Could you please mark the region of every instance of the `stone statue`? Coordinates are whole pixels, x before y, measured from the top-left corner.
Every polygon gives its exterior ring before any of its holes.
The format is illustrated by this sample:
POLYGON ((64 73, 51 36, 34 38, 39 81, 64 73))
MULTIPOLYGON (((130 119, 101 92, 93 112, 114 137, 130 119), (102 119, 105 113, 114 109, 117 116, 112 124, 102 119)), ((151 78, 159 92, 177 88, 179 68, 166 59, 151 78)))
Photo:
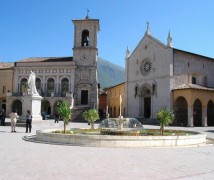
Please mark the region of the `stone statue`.
POLYGON ((31 70, 30 75, 28 81, 28 94, 33 94, 31 95, 38 94, 35 83, 36 77, 36 76, 31 70))

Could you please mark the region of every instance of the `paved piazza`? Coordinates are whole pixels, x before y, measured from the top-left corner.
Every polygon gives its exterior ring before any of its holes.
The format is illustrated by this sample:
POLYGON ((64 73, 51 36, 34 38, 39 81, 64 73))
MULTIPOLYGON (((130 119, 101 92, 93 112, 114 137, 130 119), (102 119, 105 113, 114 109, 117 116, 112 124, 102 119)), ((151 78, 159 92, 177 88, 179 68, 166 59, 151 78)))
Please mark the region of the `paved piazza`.
MULTIPOLYGON (((210 144, 197 147, 185 147, 163 148, 115 148, 87 147, 58 145, 44 144, 29 142, 22 140, 22 137, 26 135, 24 127, 16 127, 16 133, 11 133, 10 126, 0 126, 0 180, 41 180, 70 179, 74 180, 87 179, 99 180, 106 179, 136 179, 207 179, 213 179, 214 175, 214 146, 210 144)), ((33 130, 31 134, 35 134, 35 131, 41 129, 62 128, 62 122, 55 124, 53 120, 46 120, 41 124, 37 124, 33 125, 33 130)), ((177 129, 184 129, 205 132, 209 138, 214 138, 214 127, 182 128, 177 129)), ((70 127, 90 127, 85 123, 70 123, 70 127)), ((157 126, 151 126, 145 125, 144 127, 160 128, 157 126)))

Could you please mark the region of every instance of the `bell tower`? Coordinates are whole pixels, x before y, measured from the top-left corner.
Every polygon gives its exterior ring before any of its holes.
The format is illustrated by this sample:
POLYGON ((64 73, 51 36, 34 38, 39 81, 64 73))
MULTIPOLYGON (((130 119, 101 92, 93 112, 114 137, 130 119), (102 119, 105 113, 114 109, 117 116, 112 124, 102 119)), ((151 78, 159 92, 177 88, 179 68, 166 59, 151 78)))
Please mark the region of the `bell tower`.
POLYGON ((98 53, 97 42, 97 37, 99 29, 99 20, 97 19, 90 19, 87 14, 86 19, 77 20, 73 20, 74 28, 74 38, 73 57, 73 61, 74 61, 76 65, 75 82, 75 91, 76 105, 81 105, 88 106, 91 108, 98 108, 98 90, 97 67, 97 57, 98 53))

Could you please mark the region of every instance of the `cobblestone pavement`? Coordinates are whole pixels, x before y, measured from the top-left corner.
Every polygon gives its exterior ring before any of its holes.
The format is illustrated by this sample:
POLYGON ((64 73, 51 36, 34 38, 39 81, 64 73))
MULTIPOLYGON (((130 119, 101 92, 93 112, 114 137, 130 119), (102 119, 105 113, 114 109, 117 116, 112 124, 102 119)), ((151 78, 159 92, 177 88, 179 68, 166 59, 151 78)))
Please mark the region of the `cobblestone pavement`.
MULTIPOLYGON (((115 179, 119 180, 134 179, 189 179, 207 179, 205 180, 213 179, 214 175, 214 145, 207 145, 196 147, 153 148, 115 148, 89 147, 58 145, 44 144, 29 142, 22 140, 22 137, 26 135, 24 127, 16 127, 17 133, 11 133, 10 126, 0 126, 0 180, 50 180, 67 179, 78 180, 85 179, 102 180, 115 179)), ((62 122, 55 124, 53 120, 46 120, 41 124, 34 124, 32 134, 35 134, 36 130, 43 129, 57 128, 62 128, 62 122)), ((200 127, 196 128, 169 127, 171 128, 182 129, 205 132, 209 138, 214 138, 214 127, 200 127)), ((70 127, 90 127, 85 123, 70 123, 70 127)), ((151 126, 145 125, 146 128, 160 128, 157 126, 151 126)))

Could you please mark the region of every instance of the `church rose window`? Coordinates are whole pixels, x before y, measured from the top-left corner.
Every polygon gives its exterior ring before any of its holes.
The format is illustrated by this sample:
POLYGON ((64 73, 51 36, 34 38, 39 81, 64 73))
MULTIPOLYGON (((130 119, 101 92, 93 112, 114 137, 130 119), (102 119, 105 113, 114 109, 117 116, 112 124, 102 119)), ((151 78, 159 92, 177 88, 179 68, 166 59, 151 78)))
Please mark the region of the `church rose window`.
POLYGON ((143 75, 144 75, 148 74, 151 70, 152 66, 152 64, 149 59, 145 59, 145 61, 144 59, 141 65, 141 71, 143 75))

